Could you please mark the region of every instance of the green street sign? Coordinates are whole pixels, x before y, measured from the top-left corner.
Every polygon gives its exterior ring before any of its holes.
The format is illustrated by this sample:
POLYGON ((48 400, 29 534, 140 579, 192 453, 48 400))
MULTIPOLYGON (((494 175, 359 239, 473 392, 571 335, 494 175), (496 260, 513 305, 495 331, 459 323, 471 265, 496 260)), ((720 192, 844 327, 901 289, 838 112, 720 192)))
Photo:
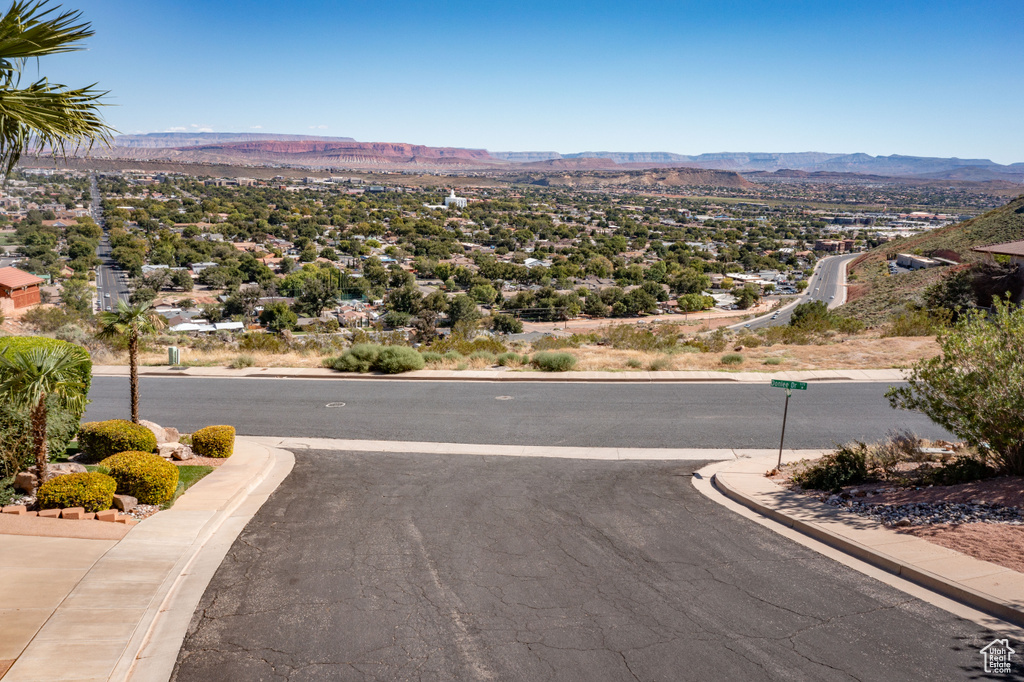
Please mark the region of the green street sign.
POLYGON ((797 390, 807 390, 807 383, 803 382, 783 380, 771 380, 771 386, 797 390))

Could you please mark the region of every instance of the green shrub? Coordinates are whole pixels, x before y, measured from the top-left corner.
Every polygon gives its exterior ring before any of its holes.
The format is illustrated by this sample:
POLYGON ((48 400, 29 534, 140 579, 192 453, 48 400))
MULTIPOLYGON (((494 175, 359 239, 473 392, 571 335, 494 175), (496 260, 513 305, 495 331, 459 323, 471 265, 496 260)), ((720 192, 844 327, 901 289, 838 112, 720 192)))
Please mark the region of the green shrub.
MULTIPOLYGON (((9 405, 9 401, 0 401, 0 479, 11 477, 34 463, 35 458, 32 446, 31 426, 28 411, 15 409, 9 405)), ((75 438, 84 410, 70 410, 62 407, 56 397, 49 397, 47 401, 48 418, 47 423, 47 440, 49 450, 53 453, 62 453, 68 444, 75 438)), ((75 348, 88 362, 89 356, 85 349, 70 343, 45 337, 28 336, 16 337, 0 337, 0 356, 12 352, 22 352, 37 348, 75 348)), ((91 360, 79 375, 86 393, 91 383, 91 360)))
POLYGON ((136 498, 142 504, 158 505, 171 498, 177 487, 179 475, 177 466, 152 453, 135 451, 127 451, 108 457, 99 463, 116 482, 117 493, 129 495, 136 498))
POLYGON ((443 357, 449 361, 459 362, 463 360, 463 355, 457 351, 451 350, 444 353, 443 357))
POLYGON ((487 351, 476 351, 469 355, 469 359, 473 360, 475 359, 484 361, 490 364, 495 364, 497 361, 497 357, 494 353, 487 351))
POLYGON ((547 352, 542 352, 534 355, 532 359, 532 364, 543 371, 559 372, 571 370, 577 364, 577 358, 569 353, 547 352))
POLYGON ((346 351, 339 357, 329 361, 331 368, 342 371, 365 373, 370 372, 376 362, 380 352, 383 347, 375 344, 356 344, 346 351))
POLYGON ((440 364, 445 360, 445 356, 439 353, 431 351, 421 351, 421 355, 423 359, 426 364, 440 364))
POLYGON ((851 445, 840 446, 834 453, 826 455, 809 468, 793 477, 794 482, 806 489, 825 490, 837 493, 843 486, 854 485, 864 482, 867 476, 867 465, 868 447, 863 443, 858 442, 851 445))
POLYGON ((928 482, 937 485, 956 485, 991 478, 996 475, 996 471, 985 463, 973 457, 966 455, 959 455, 951 461, 929 473, 928 482))
POLYGON ((113 496, 117 487, 117 482, 110 476, 96 472, 67 474, 53 477, 41 485, 37 491, 37 501, 42 509, 77 507, 83 507, 86 512, 97 512, 111 508, 113 496))
POLYGON ((235 437, 235 427, 227 425, 216 425, 207 427, 198 430, 191 435, 192 447, 194 454, 205 457, 225 458, 232 456, 235 437))
POLYGON ((239 369, 253 367, 255 364, 255 360, 253 356, 247 354, 243 354, 236 357, 230 364, 230 368, 239 369))
POLYGON ((642 367, 642 363, 639 359, 635 358, 630 358, 626 360, 626 366, 632 369, 639 369, 642 367))
POLYGON ((634 325, 622 324, 609 326, 605 335, 605 340, 612 348, 619 349, 653 351, 670 351, 676 347, 679 336, 677 326, 665 324, 655 325, 651 328, 641 328, 634 325))
POLYGON ((129 421, 116 419, 99 422, 87 422, 82 424, 78 436, 78 443, 80 448, 91 461, 96 461, 120 452, 131 451, 151 452, 157 448, 156 436, 147 428, 129 421))
POLYGON ((783 358, 777 357, 767 357, 762 362, 763 365, 780 365, 784 362, 783 358))
POLYGON ((735 353, 731 353, 723 356, 720 360, 721 364, 728 365, 738 365, 744 363, 744 358, 741 354, 735 353))
POLYGON ((389 374, 393 374, 423 369, 425 361, 422 355, 413 348, 402 346, 386 346, 380 350, 373 365, 373 369, 389 374))
POLYGON ((21 493, 15 490, 13 486, 14 480, 13 476, 2 478, 0 478, 0 506, 5 506, 10 504, 17 498, 21 496, 21 493))
POLYGON ((518 353, 512 352, 506 352, 497 356, 497 364, 501 366, 513 366, 523 364, 522 358, 518 353))

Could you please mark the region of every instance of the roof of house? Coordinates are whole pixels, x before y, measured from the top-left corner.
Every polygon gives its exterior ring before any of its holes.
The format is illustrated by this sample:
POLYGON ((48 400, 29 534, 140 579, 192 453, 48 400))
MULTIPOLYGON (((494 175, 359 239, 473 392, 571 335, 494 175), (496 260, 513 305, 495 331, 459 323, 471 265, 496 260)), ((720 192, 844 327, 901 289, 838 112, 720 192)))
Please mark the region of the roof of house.
POLYGON ((45 283, 43 279, 14 267, 4 267, 0 269, 0 286, 11 288, 17 288, 45 283))
POLYGON ((1011 242, 974 248, 973 251, 1005 255, 1024 256, 1024 241, 1011 242))

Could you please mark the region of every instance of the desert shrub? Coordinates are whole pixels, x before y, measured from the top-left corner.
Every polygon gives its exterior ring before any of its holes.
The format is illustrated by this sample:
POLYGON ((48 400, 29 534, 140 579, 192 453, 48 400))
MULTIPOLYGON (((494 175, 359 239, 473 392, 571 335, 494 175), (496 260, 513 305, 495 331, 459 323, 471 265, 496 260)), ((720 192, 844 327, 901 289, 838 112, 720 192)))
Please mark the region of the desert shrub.
POLYGON ((147 428, 129 421, 116 419, 99 422, 86 422, 81 425, 78 436, 79 447, 93 462, 121 452, 130 451, 151 452, 157 448, 156 436, 147 428))
POLYGON ((825 490, 837 493, 843 486, 863 483, 867 477, 867 465, 868 447, 863 443, 857 442, 850 445, 842 445, 833 453, 826 455, 807 469, 793 477, 794 482, 806 489, 825 490))
POLYGON ((413 348, 402 346, 387 346, 380 349, 373 364, 373 369, 389 374, 393 374, 422 369, 425 365, 425 361, 422 355, 413 348))
POLYGON ((648 371, 663 371, 671 369, 671 362, 669 358, 665 357, 659 357, 652 361, 648 366, 648 371))
POLYGON ((225 458, 232 456, 235 437, 235 428, 228 425, 216 425, 206 427, 195 432, 191 436, 192 447, 195 454, 205 457, 225 458))
POLYGON ((157 505, 171 498, 177 486, 179 475, 178 468, 158 455, 147 452, 128 451, 116 454, 103 460, 98 464, 117 482, 117 493, 129 495, 136 498, 140 503, 157 505))
POLYGON ((613 348, 618 349, 652 351, 669 351, 676 347, 678 340, 678 330, 676 326, 663 324, 656 325, 651 328, 642 328, 632 325, 610 325, 605 334, 605 341, 613 348))
POLYGON ((793 310, 788 326, 797 328, 807 332, 820 334, 829 331, 834 331, 844 333, 855 333, 864 329, 864 324, 858 320, 840 316, 828 308, 827 304, 822 301, 809 301, 798 305, 793 310))
POLYGON ((475 351, 469 355, 469 360, 481 360, 489 364, 495 364, 497 361, 497 355, 488 351, 475 351))
POLYGON ((704 335, 699 335, 684 341, 682 345, 684 349, 690 347, 695 348, 701 352, 721 352, 725 350, 731 336, 729 332, 723 328, 719 328, 710 334, 704 335))
POLYGON ((954 459, 929 473, 927 480, 930 484, 943 485, 956 485, 990 478, 996 475, 996 470, 977 458, 966 455, 958 455, 954 459))
POLYGON ((77 507, 83 507, 86 512, 96 512, 109 509, 118 484, 111 476, 96 472, 67 474, 53 477, 41 485, 37 491, 37 501, 42 509, 77 507))
POLYGON ((356 344, 337 358, 325 360, 325 364, 339 371, 344 371, 365 373, 371 371, 383 347, 375 344, 356 344))
POLYGON ((886 439, 873 447, 869 448, 867 463, 870 470, 879 470, 887 476, 893 476, 896 472, 898 465, 903 462, 921 462, 924 458, 918 450, 924 442, 915 434, 906 430, 891 431, 886 439))
POLYGON ((501 366, 514 366, 522 364, 525 364, 519 354, 514 352, 506 352, 497 356, 497 364, 501 366))
POLYGON ((904 313, 894 318, 881 334, 881 338, 892 337, 931 336, 949 325, 952 315, 950 311, 941 308, 933 311, 920 309, 904 313))
POLYGON ((637 358, 628 358, 625 363, 628 368, 635 369, 640 369, 642 366, 642 362, 637 358))
POLYGON ((445 358, 442 354, 436 352, 430 351, 421 351, 421 355, 423 359, 426 364, 439 364, 443 362, 445 358))
POLYGON ((272 334, 260 332, 244 333, 239 342, 239 349, 249 351, 262 351, 270 353, 282 353, 288 351, 288 344, 282 337, 272 334))
POLYGON ((749 333, 744 333, 739 336, 737 340, 738 344, 748 348, 756 348, 761 346, 763 342, 760 336, 749 333))
POLYGON ((454 333, 447 337, 434 340, 426 350, 443 353, 455 351, 466 357, 476 351, 486 351, 497 354, 507 351, 507 347, 503 343, 492 337, 480 336, 469 341, 460 334, 454 333))
POLYGON ((770 358, 765 358, 762 362, 763 365, 780 365, 784 362, 783 358, 777 357, 768 357, 770 358))
POLYGON ((577 361, 576 357, 568 353, 548 352, 542 352, 534 355, 532 359, 532 364, 543 371, 550 371, 554 372, 569 371, 576 365, 577 361))
POLYGON ((531 346, 534 351, 542 351, 555 350, 567 348, 578 348, 583 345, 590 344, 594 344, 600 342, 600 337, 595 334, 573 334, 567 337, 546 336, 532 342, 531 346))
POLYGON ((242 354, 233 359, 229 366, 234 369, 239 369, 251 367, 255 366, 255 359, 253 356, 246 354, 242 354))
POLYGON ((721 364, 728 365, 738 365, 744 363, 744 358, 741 354, 735 353, 730 353, 722 356, 720 360, 721 364))
POLYGON ((446 360, 456 362, 461 362, 463 359, 463 355, 457 351, 451 350, 444 353, 443 356, 446 360))

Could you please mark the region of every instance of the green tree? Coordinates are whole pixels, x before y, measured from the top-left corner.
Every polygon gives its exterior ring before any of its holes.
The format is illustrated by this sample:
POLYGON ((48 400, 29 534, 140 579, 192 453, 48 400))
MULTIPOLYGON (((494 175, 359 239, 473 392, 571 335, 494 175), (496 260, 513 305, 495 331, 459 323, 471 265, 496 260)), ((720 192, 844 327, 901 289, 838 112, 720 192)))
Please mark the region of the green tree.
POLYGON ((4 175, 9 174, 28 149, 47 147, 64 156, 68 147, 90 146, 97 141, 109 142, 112 131, 97 114, 101 99, 106 93, 95 90, 93 86, 73 89, 41 78, 21 88, 21 76, 28 60, 85 49, 81 42, 94 34, 89 23, 79 21, 82 13, 75 11, 58 11, 59 7, 48 7, 46 2, 33 2, 17 0, 0 19, 0 162, 4 175))
POLYGON ((478 320, 480 316, 476 303, 469 295, 461 294, 454 297, 449 304, 448 311, 450 322, 453 327, 460 322, 472 322, 478 320))
POLYGON ((130 386, 131 422, 139 423, 138 350, 140 337, 156 332, 166 325, 164 318, 156 313, 148 302, 131 305, 119 300, 116 310, 102 312, 99 317, 100 327, 98 337, 105 339, 123 339, 127 341, 130 367, 130 386))
POLYGON ((523 325, 521 321, 511 315, 499 314, 495 314, 492 319, 492 329, 497 332, 508 334, 518 334, 523 332, 523 325))
POLYGON ((1024 364, 1021 360, 1021 350, 1024 346, 1024 308, 997 298, 991 317, 978 310, 967 310, 952 328, 938 335, 941 355, 920 361, 913 366, 907 386, 890 388, 886 395, 894 408, 921 411, 935 422, 971 445, 991 455, 1005 472, 1014 475, 1024 475, 1024 364))
POLYGON ((756 304, 760 299, 760 291, 756 285, 748 283, 733 290, 733 294, 737 300, 737 306, 741 309, 748 309, 756 304))
POLYGON ((27 409, 30 414, 33 448, 36 460, 37 474, 40 484, 46 480, 48 456, 47 429, 48 416, 47 397, 57 397, 58 404, 67 409, 81 412, 86 402, 87 388, 82 376, 87 370, 89 362, 79 349, 72 347, 59 348, 37 348, 0 355, 0 393, 8 404, 19 409, 27 409))
POLYGON ((290 309, 286 303, 278 301, 265 305, 259 316, 260 322, 266 326, 268 330, 276 333, 281 331, 294 329, 298 321, 298 317, 296 313, 290 309))

